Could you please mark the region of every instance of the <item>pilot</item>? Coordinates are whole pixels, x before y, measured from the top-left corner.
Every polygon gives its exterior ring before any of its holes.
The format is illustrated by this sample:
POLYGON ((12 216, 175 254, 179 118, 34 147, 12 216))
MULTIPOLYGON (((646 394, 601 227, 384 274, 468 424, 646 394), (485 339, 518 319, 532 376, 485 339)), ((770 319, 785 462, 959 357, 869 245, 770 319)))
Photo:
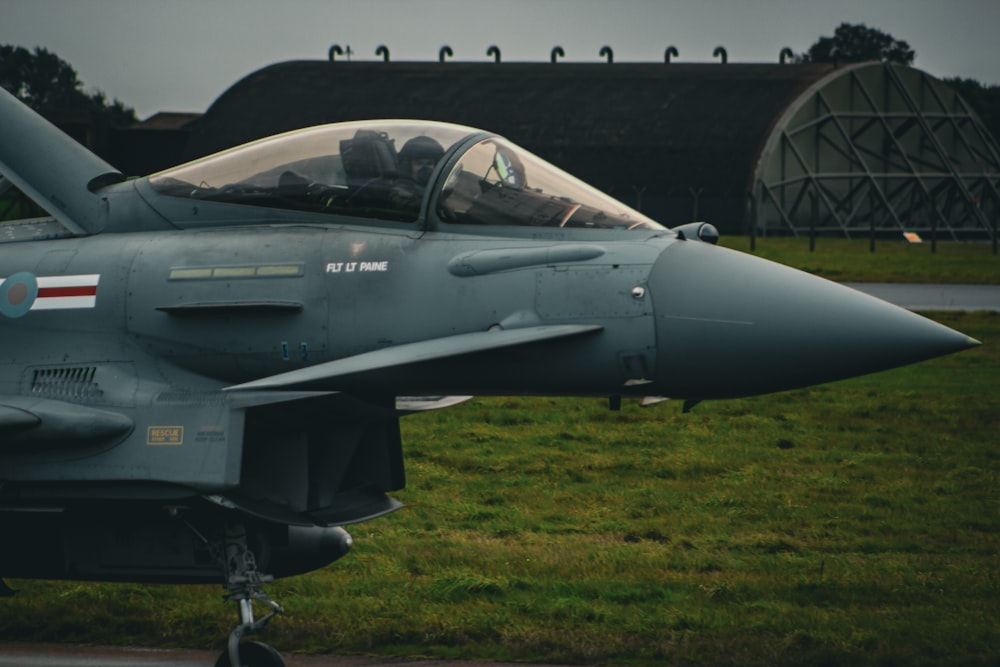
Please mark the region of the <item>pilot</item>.
POLYGON ((434 139, 427 136, 418 136, 407 141, 399 152, 399 170, 402 176, 409 178, 422 188, 426 186, 437 163, 444 154, 444 148, 434 139))
POLYGON ((393 205, 408 219, 412 220, 417 218, 426 187, 437 163, 443 156, 444 150, 440 143, 428 136, 419 136, 411 139, 405 143, 398 155, 399 178, 394 181, 390 191, 390 197, 393 205))

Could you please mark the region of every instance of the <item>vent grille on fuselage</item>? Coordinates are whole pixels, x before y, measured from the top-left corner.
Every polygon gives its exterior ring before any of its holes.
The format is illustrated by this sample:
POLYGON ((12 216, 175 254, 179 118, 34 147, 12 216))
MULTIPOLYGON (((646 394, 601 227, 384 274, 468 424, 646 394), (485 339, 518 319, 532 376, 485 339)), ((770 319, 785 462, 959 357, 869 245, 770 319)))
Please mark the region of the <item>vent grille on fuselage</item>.
POLYGON ((41 395, 55 398, 82 399, 90 399, 102 397, 103 392, 95 381, 97 367, 73 367, 69 368, 54 368, 36 369, 33 376, 31 390, 32 394, 41 395))

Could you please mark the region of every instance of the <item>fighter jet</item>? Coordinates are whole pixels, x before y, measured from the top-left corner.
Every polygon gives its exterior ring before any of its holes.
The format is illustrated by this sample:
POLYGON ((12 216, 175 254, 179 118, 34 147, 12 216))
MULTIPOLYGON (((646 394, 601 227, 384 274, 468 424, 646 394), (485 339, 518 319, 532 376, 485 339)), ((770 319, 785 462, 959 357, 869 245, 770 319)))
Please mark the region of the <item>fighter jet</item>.
POLYGON ((449 124, 408 120, 363 121, 313 127, 267 138, 142 178, 130 180, 0 90, 0 172, 52 216, 0 225, 0 536, 0 577, 224 584, 240 618, 217 665, 281 666, 283 660, 269 645, 242 639, 263 627, 281 607, 261 590, 266 581, 323 567, 348 553, 352 539, 342 526, 379 517, 401 507, 388 493, 405 486, 399 416, 481 395, 564 395, 679 399, 687 404, 787 390, 896 367, 968 348, 978 342, 927 319, 825 280, 714 244, 718 233, 706 222, 666 228, 493 133, 449 124))

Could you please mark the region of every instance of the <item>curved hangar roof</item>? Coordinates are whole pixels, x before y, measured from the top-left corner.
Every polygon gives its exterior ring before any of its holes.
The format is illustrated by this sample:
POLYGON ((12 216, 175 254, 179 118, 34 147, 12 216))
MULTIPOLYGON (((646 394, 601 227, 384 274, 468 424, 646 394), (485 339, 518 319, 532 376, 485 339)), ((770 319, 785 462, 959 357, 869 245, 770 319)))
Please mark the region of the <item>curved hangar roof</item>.
POLYGON ((227 90, 209 109, 193 133, 187 148, 191 158, 274 133, 313 124, 376 118, 412 118, 447 121, 493 131, 508 138, 575 175, 633 204, 638 192, 671 189, 690 199, 689 186, 707 193, 741 195, 746 189, 753 163, 774 120, 799 94, 832 70, 827 66, 641 64, 413 63, 301 61, 276 64, 254 72, 227 90))
MULTIPOLYGON (((829 132, 812 138, 812 149, 798 147, 816 126, 837 130, 829 109, 879 108, 879 100, 867 101, 853 79, 892 78, 930 77, 915 70, 873 64, 836 69, 832 65, 564 63, 416 63, 297 61, 275 64, 248 75, 220 96, 197 124, 186 146, 186 157, 193 158, 274 133, 322 123, 381 118, 410 118, 445 121, 495 131, 667 225, 705 218, 727 232, 745 231, 754 215, 759 228, 798 232, 819 219, 818 227, 847 233, 862 220, 855 199, 863 194, 889 211, 900 193, 878 192, 873 175, 885 170, 867 164, 864 157, 879 150, 871 136, 863 149, 852 150, 851 129, 839 143, 829 132), (840 173, 857 169, 870 187, 847 186, 844 193, 835 192, 842 184, 823 185, 816 174, 830 168, 840 173), (851 218, 836 212, 844 208, 856 210, 851 218)), ((882 139, 905 130, 890 121, 882 139)), ((921 103, 942 93, 914 92, 921 103)), ((879 222, 906 226, 890 214, 879 222)), ((896 113, 899 99, 888 100, 887 110, 896 113)), ((932 106, 956 109, 954 100, 932 106)), ((938 82, 926 85, 935 91, 944 86, 938 82)), ((870 81, 863 85, 878 90, 880 84, 870 81)))

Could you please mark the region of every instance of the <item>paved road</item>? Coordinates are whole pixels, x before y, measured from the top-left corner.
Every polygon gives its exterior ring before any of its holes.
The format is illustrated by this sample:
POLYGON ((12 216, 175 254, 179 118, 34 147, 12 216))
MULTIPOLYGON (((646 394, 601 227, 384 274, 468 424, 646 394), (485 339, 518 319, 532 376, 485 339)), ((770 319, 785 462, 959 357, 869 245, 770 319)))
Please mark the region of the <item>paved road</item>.
MULTIPOLYGON (((213 667, 219 652, 183 650, 97 647, 51 644, 34 644, 10 642, 0 642, 0 667, 213 667)), ((350 656, 315 656, 283 655, 287 667, 525 667, 509 663, 490 663, 459 661, 420 660, 350 656)))
POLYGON ((911 310, 937 310, 1000 311, 1000 285, 948 285, 869 283, 843 283, 843 284, 881 299, 911 310))

